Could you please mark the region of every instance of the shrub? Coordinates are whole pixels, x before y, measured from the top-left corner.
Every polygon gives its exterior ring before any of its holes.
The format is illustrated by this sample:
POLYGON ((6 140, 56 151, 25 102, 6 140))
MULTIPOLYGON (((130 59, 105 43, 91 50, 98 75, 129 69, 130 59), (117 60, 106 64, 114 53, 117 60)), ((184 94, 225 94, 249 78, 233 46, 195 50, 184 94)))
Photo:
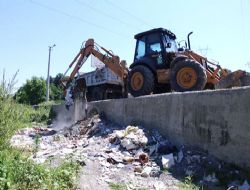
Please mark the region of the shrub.
POLYGON ((53 114, 51 110, 52 103, 39 105, 37 109, 33 109, 31 106, 17 103, 12 99, 11 92, 13 85, 9 85, 10 84, 14 84, 14 79, 8 84, 6 82, 1 82, 0 89, 0 190, 22 190, 45 189, 50 190, 73 189, 74 187, 75 177, 78 171, 79 165, 73 162, 65 162, 57 168, 49 168, 44 165, 37 165, 31 160, 24 156, 20 150, 15 150, 9 146, 9 140, 17 129, 31 126, 31 122, 47 122, 48 120, 53 114))
POLYGON ((79 165, 73 162, 66 162, 56 168, 48 168, 43 165, 37 165, 32 161, 22 155, 19 151, 11 149, 6 149, 0 152, 0 190, 15 189, 25 190, 42 189, 56 190, 67 189, 73 189, 75 180, 76 173, 78 173, 79 165))
POLYGON ((31 80, 27 80, 25 84, 18 90, 15 96, 16 100, 20 103, 35 105, 45 101, 46 97, 46 83, 44 79, 42 78, 34 77, 33 76, 31 80))

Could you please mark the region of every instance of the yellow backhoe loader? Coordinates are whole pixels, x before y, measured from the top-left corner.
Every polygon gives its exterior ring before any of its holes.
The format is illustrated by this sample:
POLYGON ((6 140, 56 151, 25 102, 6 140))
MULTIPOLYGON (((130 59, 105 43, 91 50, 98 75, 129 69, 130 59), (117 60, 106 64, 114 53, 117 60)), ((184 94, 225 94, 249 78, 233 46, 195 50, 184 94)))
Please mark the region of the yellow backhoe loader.
MULTIPOLYGON (((155 93, 160 93, 174 91, 179 92, 212 89, 229 88, 235 86, 250 85, 250 80, 245 71, 240 70, 233 72, 229 72, 229 70, 221 68, 221 66, 192 51, 190 45, 190 36, 192 32, 188 34, 187 41, 189 42, 183 47, 178 47, 176 41, 176 36, 169 30, 161 28, 157 28, 134 35, 137 41, 135 50, 134 61, 130 66, 128 70, 126 66, 126 62, 106 49, 95 43, 93 39, 88 39, 77 55, 69 66, 68 70, 73 66, 75 66, 69 77, 65 77, 62 81, 64 87, 67 88, 75 77, 77 73, 84 63, 91 54, 101 61, 111 70, 123 80, 123 93, 126 97, 128 92, 135 97, 155 93)), ((82 86, 80 90, 84 90, 84 81, 81 81, 82 85, 78 84, 74 86, 82 86)))

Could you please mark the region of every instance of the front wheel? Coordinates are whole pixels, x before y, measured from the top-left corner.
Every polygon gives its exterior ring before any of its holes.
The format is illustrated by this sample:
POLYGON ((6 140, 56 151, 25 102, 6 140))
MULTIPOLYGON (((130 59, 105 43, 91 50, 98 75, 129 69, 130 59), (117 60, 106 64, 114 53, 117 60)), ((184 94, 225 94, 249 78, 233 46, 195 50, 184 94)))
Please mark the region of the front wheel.
POLYGON ((207 81, 207 77, 205 69, 203 68, 201 64, 193 60, 189 59, 183 59, 185 60, 178 61, 173 67, 171 71, 171 86, 172 90, 177 91, 183 92, 184 91, 189 91, 200 90, 204 89, 205 86, 207 81))
POLYGON ((128 89, 132 96, 136 97, 144 95, 148 95, 153 92, 155 85, 155 79, 154 75, 150 69, 145 66, 141 65, 137 65, 139 66, 136 66, 130 71, 128 81, 128 89))

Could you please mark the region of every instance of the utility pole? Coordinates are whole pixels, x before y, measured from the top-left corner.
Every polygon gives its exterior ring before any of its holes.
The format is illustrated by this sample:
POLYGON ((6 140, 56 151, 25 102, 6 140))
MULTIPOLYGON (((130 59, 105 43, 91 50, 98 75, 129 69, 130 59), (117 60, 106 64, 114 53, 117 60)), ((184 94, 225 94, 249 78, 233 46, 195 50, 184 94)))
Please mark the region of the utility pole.
POLYGON ((47 79, 46 92, 46 102, 50 101, 49 100, 49 92, 50 78, 50 65, 51 51, 56 45, 54 44, 53 46, 49 46, 49 50, 48 65, 47 79))

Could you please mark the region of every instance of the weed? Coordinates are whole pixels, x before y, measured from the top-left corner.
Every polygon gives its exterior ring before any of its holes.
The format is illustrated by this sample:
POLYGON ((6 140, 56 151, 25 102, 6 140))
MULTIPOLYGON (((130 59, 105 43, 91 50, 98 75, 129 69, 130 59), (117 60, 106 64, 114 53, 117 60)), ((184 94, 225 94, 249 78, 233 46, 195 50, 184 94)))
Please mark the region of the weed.
MULTIPOLYGON (((42 105, 37 108, 38 109, 33 109, 31 106, 19 104, 17 103, 11 98, 0 97, 0 149, 8 145, 8 141, 10 137, 14 134, 16 130, 26 127, 30 127, 32 122, 41 123, 42 123, 46 124, 51 117, 55 117, 55 114, 51 111, 52 105, 42 105)), ((0 90, 1 92, 1 87, 0 90)))
POLYGON ((14 89, 14 87, 17 82, 16 78, 18 74, 19 70, 13 75, 11 79, 7 81, 5 77, 5 70, 3 70, 3 74, 2 79, 0 83, 0 98, 8 98, 12 96, 14 89))
POLYGON ((170 170, 167 168, 163 168, 161 171, 164 173, 170 173, 170 170))
POLYGON ((199 190, 199 187, 194 184, 193 185, 193 181, 192 176, 186 176, 184 182, 183 182, 179 184, 179 188, 182 190, 199 190))
POLYGON ((111 190, 126 190, 127 188, 125 184, 111 183, 113 182, 109 183, 109 188, 110 186, 111 190))
POLYGON ((11 189, 18 189, 22 190, 31 189, 73 189, 74 185, 76 173, 78 171, 79 165, 73 162, 65 162, 60 166, 56 168, 47 168, 43 165, 37 165, 27 158, 22 156, 21 152, 16 150, 11 149, 7 149, 0 152, 0 190, 11 189))
MULTIPOLYGON (((50 116, 51 105, 47 105, 47 104, 39 106, 38 109, 34 109, 30 106, 26 105, 18 104, 12 99, 11 92, 13 88, 15 76, 8 85, 3 76, 3 81, 0 85, 0 190, 10 190, 14 189, 21 190, 41 189, 54 190, 66 190, 74 188, 75 177, 79 168, 79 164, 70 161, 62 163, 59 167, 53 168, 49 168, 44 165, 37 165, 24 154, 21 150, 16 150, 10 147, 9 140, 11 137, 19 128, 30 127, 32 122, 47 123, 50 116)), ((40 137, 36 135, 34 151, 36 152, 39 146, 40 137)))
POLYGON ((54 135, 53 137, 53 141, 60 141, 60 136, 58 135, 54 135))
POLYGON ((40 144, 40 140, 41 136, 38 134, 36 134, 34 140, 34 148, 33 152, 36 158, 36 152, 37 154, 40 144))

